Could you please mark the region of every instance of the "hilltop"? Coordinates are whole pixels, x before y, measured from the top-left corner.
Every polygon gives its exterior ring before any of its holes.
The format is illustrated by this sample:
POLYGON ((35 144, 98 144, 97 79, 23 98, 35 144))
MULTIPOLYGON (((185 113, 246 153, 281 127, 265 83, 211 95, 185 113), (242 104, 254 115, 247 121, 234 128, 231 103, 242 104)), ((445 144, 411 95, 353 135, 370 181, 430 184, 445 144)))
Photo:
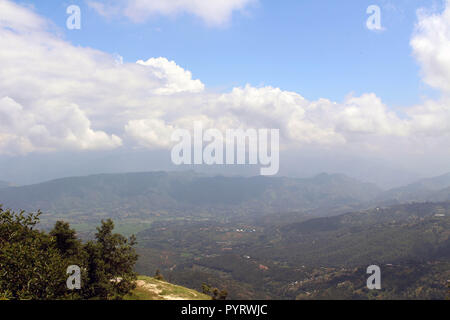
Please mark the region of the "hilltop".
POLYGON ((379 203, 392 204, 411 202, 422 202, 426 201, 439 202, 450 201, 450 173, 448 173, 443 175, 419 180, 408 185, 392 189, 382 193, 376 199, 379 203))
POLYGON ((125 297, 125 300, 211 300, 211 297, 204 294, 191 289, 161 281, 151 277, 145 276, 138 276, 138 280, 136 282, 137 288, 133 290, 132 294, 125 297))

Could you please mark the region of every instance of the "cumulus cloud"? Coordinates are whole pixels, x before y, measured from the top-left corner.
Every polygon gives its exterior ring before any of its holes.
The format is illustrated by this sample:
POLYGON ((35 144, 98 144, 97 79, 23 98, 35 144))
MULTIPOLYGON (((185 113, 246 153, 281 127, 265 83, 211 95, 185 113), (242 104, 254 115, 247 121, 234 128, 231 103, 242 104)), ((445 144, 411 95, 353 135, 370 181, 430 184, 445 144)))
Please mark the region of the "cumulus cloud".
POLYGON ((200 81, 191 79, 191 74, 164 58, 153 59, 137 64, 125 64, 117 63, 117 58, 99 51, 87 48, 76 47, 49 32, 50 24, 31 10, 6 0, 0 0, 0 99, 4 120, 0 129, 1 134, 0 153, 47 151, 57 149, 101 149, 119 147, 121 143, 120 135, 127 117, 134 112, 138 118, 140 109, 148 117, 158 116, 162 111, 152 107, 151 99, 157 100, 160 95, 201 92, 204 87, 200 81), (13 148, 14 141, 21 147, 13 148), (6 118, 7 110, 11 110, 11 114, 6 118), (116 131, 107 134, 106 130, 116 131))
POLYGON ((257 1, 257 0, 163 0, 136 0, 114 1, 108 1, 88 1, 89 5, 101 15, 109 17, 119 15, 123 15, 131 20, 135 22, 143 22, 155 15, 173 16, 183 13, 191 14, 200 18, 206 23, 214 26, 226 24, 231 18, 234 11, 241 11, 257 1))
POLYGON ((8 1, 0 1, 0 28, 7 28, 13 25, 15 30, 22 32, 30 31, 30 30, 34 31, 42 29, 48 27, 48 22, 44 19, 29 10, 25 10, 21 7, 12 2, 8 1))
POLYGON ((166 59, 161 57, 159 58, 151 58, 146 61, 139 60, 137 64, 152 68, 153 73, 164 85, 164 87, 156 88, 155 93, 160 94, 172 94, 186 91, 193 92, 200 92, 204 90, 204 84, 199 80, 192 80, 192 76, 191 72, 185 70, 179 66, 173 61, 169 61, 166 59))
POLYGON ((415 28, 415 33, 411 40, 411 44, 415 56, 421 65, 425 82, 431 86, 439 89, 450 95, 450 0, 446 0, 446 6, 444 12, 430 12, 429 10, 421 9, 418 12, 418 21, 415 28))
MULTIPOLYGON (((200 121, 204 128, 230 129, 267 128, 280 129, 282 148, 295 150, 312 146, 331 150, 344 148, 358 152, 377 152, 382 155, 392 150, 400 152, 414 152, 418 145, 437 148, 448 139, 450 131, 450 99, 445 98, 409 108, 400 113, 385 105, 375 93, 347 97, 343 102, 335 102, 324 98, 311 102, 299 94, 268 86, 259 88, 249 85, 221 93, 209 92, 201 81, 194 78, 191 72, 163 57, 141 60, 136 63, 118 62, 117 57, 97 50, 74 46, 50 32, 48 23, 30 10, 7 0, 0 0, 0 154, 13 153, 45 152, 65 149, 92 150, 116 148, 122 145, 155 149, 167 149, 171 147, 171 134, 176 128, 192 129, 195 122, 200 121)), ((449 92, 450 69, 448 62, 450 20, 448 7, 442 14, 421 14, 411 43, 414 51, 423 67, 426 81, 445 92, 449 92), (441 36, 435 37, 433 30, 439 31, 441 36)))
POLYGON ((165 149, 170 148, 172 144, 171 138, 172 132, 176 129, 171 125, 167 125, 163 120, 155 119, 143 119, 139 120, 132 120, 125 126, 125 130, 129 137, 133 138, 139 145, 151 149, 165 149))
POLYGON ((79 108, 75 105, 64 106, 59 104, 52 106, 49 104, 45 107, 40 108, 39 112, 35 112, 31 110, 26 110, 18 103, 9 97, 0 98, 0 151, 9 154, 23 154, 35 151, 51 151, 63 149, 100 150, 114 148, 120 146, 122 142, 120 138, 114 135, 110 136, 100 131, 95 131, 90 128, 90 122, 79 108))

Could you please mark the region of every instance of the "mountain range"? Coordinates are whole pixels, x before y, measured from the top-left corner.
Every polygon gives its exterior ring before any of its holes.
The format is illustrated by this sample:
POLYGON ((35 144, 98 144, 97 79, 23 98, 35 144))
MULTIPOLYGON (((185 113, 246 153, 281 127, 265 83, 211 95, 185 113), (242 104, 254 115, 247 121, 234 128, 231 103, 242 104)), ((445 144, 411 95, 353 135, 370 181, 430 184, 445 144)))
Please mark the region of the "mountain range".
POLYGON ((402 203, 431 201, 436 202, 450 201, 450 174, 418 181, 406 186, 385 191, 373 184, 361 182, 341 174, 322 174, 309 178, 261 177, 238 177, 210 176, 190 171, 186 172, 153 172, 93 175, 89 176, 64 178, 27 186, 11 187, 7 182, 0 182, 0 202, 5 207, 30 211, 43 210, 43 222, 53 223, 57 219, 63 219, 72 223, 85 225, 96 224, 103 218, 110 217, 121 223, 129 224, 150 223, 156 220, 217 218, 227 218, 241 216, 258 216, 283 212, 300 212, 318 216, 329 216, 379 206, 387 206, 402 203))
POLYGON ((135 270, 141 274, 152 274, 159 268, 169 281, 199 291, 204 283, 227 290, 233 299, 296 299, 334 297, 362 299, 369 298, 393 299, 408 298, 442 299, 446 293, 446 282, 449 276, 450 240, 449 226, 450 208, 450 174, 418 181, 404 187, 387 190, 338 174, 323 174, 303 179, 279 177, 240 177, 210 176, 191 172, 157 172, 96 175, 58 179, 34 185, 0 188, 0 201, 5 207, 30 211, 43 210, 41 220, 45 228, 50 228, 57 219, 70 222, 83 239, 91 237, 99 220, 113 218, 119 233, 137 235, 139 259, 135 270), (384 290, 374 297, 365 287, 365 268, 372 264, 383 266, 384 290))
POLYGON ((420 180, 411 184, 401 187, 392 189, 382 193, 376 198, 377 202, 388 204, 404 203, 409 202, 421 202, 430 201, 435 202, 450 201, 450 173, 439 176, 420 180))
POLYGON ((42 210, 45 214, 42 218, 62 218, 71 222, 84 223, 97 222, 100 217, 107 216, 115 219, 139 222, 162 218, 222 216, 226 217, 286 211, 313 211, 331 213, 355 209, 374 199, 381 191, 377 186, 355 180, 343 175, 322 174, 308 179, 297 179, 278 177, 238 177, 208 176, 191 172, 151 172, 147 173, 109 174, 59 179, 33 185, 0 189, 0 201, 5 207, 30 211, 42 210))

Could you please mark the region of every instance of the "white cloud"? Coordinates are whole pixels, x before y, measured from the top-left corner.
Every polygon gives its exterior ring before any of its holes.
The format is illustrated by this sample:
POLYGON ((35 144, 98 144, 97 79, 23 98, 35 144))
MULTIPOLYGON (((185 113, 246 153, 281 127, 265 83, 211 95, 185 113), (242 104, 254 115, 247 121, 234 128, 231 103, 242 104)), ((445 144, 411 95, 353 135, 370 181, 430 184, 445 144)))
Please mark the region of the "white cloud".
MULTIPOLYGON (((92 150, 115 148, 123 145, 156 149, 166 149, 171 147, 170 136, 175 128, 192 128, 195 121, 202 121, 204 128, 216 128, 223 131, 232 128, 279 128, 284 149, 300 150, 311 146, 330 150, 343 149, 358 152, 377 152, 381 157, 392 151, 406 154, 416 152, 417 145, 442 149, 450 134, 450 99, 444 98, 407 109, 402 114, 387 107, 377 95, 369 93, 356 97, 350 96, 342 102, 334 102, 327 99, 309 101, 297 93, 270 87, 257 88, 250 85, 223 93, 208 92, 202 82, 193 78, 192 74, 174 62, 161 57, 131 63, 119 62, 117 57, 97 50, 74 46, 48 31, 48 23, 30 10, 6 0, 0 0, 0 43, 0 154, 38 152, 69 149, 92 150)), ((450 68, 447 64, 450 25, 448 9, 442 14, 421 16, 411 45, 422 64, 427 82, 449 93, 450 68), (432 30, 439 30, 440 36, 436 38, 432 30)))
POLYGON ((21 32, 31 31, 32 30, 34 31, 42 29, 48 26, 48 22, 46 20, 35 14, 30 10, 25 10, 20 6, 12 2, 2 0, 0 3, 0 28, 9 28, 10 26, 14 26, 14 29, 21 32))
POLYGON ((450 101, 447 97, 439 101, 433 101, 431 100, 427 101, 422 105, 411 108, 407 111, 407 113, 411 119, 411 132, 421 135, 428 136, 437 136, 449 133, 450 131, 450 101))
POLYGON ((343 105, 338 108, 340 109, 337 113, 336 130, 346 133, 361 134, 365 135, 369 134, 399 136, 399 137, 406 136, 410 133, 409 128, 409 121, 400 119, 394 112, 388 110, 387 106, 382 103, 381 99, 373 94, 365 94, 360 97, 351 97, 347 99, 343 105))
POLYGON ((242 11, 252 4, 257 2, 257 0, 126 0, 124 1, 88 1, 89 5, 101 15, 109 17, 121 14, 135 22, 143 22, 155 15, 173 16, 184 13, 191 14, 200 18, 207 24, 213 26, 223 25, 229 22, 234 12, 238 12, 242 11))
POLYGON ((147 117, 158 116, 163 110, 154 108, 150 100, 166 94, 185 94, 202 91, 204 87, 200 81, 191 79, 191 74, 165 58, 151 59, 140 64, 123 64, 117 62, 117 57, 92 49, 73 46, 47 31, 49 24, 28 8, 19 6, 10 1, 0 0, 0 100, 6 109, 5 102, 11 109, 11 100, 16 104, 15 119, 9 117, 10 121, 2 121, 1 134, 0 153, 23 153, 67 148, 78 149, 96 149, 113 148, 121 145, 120 135, 129 115, 135 111, 136 116, 140 116, 139 109, 147 117), (12 141, 16 141, 21 148, 12 148, 12 141), (109 135, 105 130, 112 130, 109 135))
POLYGON ((152 68, 153 74, 166 85, 155 90, 155 93, 160 94, 170 94, 188 91, 191 92, 200 92, 204 90, 204 84, 199 80, 192 80, 192 76, 191 72, 185 70, 179 66, 173 61, 169 61, 165 58, 159 57, 161 58, 151 58, 146 61, 139 60, 137 63, 138 64, 152 68))
POLYGON ((158 119, 142 119, 140 120, 132 120, 125 126, 125 130, 129 137, 133 138, 139 145, 151 149, 166 149, 171 147, 172 143, 170 139, 171 135, 174 130, 174 126, 168 125, 163 121, 158 119))
POLYGON ((447 0, 445 9, 442 13, 436 12, 432 12, 422 9, 418 11, 419 18, 415 28, 415 33, 411 40, 411 44, 416 58, 421 65, 425 82, 431 86, 439 89, 450 95, 450 0, 447 0))
POLYGON ((111 17, 119 15, 121 10, 119 6, 113 5, 109 5, 101 2, 95 1, 88 1, 88 6, 93 9, 99 14, 102 16, 107 17, 111 17))
POLYGON ((79 108, 75 105, 64 106, 57 103, 53 106, 48 102, 47 106, 43 106, 38 110, 26 110, 18 103, 9 97, 5 97, 0 100, 0 152, 8 154, 24 154, 36 151, 49 151, 69 149, 93 150, 98 150, 116 148, 122 144, 121 139, 114 135, 109 136, 103 132, 99 131, 95 131, 90 128, 90 122, 79 108))

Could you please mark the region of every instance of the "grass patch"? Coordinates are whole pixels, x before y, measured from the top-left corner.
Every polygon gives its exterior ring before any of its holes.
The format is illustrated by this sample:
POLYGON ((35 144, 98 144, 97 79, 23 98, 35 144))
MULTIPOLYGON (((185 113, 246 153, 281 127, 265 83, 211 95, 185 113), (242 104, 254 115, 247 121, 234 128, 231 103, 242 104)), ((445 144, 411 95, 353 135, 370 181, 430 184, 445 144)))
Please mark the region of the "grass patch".
POLYGON ((125 300, 211 300, 210 296, 197 292, 197 291, 180 286, 175 285, 162 281, 157 280, 151 277, 145 276, 139 276, 137 281, 138 285, 136 289, 129 295, 125 297, 125 300))

